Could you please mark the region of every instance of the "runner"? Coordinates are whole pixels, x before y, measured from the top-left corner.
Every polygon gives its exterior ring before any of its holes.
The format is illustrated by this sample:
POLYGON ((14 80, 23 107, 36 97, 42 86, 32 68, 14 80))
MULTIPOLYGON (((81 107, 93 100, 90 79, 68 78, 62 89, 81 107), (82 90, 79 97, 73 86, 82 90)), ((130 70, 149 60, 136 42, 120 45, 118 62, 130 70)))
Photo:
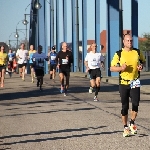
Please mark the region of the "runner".
POLYGON ((23 43, 21 43, 21 49, 17 51, 16 57, 18 58, 18 66, 20 74, 22 74, 22 80, 25 81, 25 72, 27 63, 28 55, 28 50, 25 50, 25 44, 23 43))
POLYGON ((55 51, 55 46, 53 46, 51 52, 49 53, 50 63, 50 79, 54 79, 53 80, 55 83, 56 69, 56 57, 57 53, 55 51))
POLYGON ((8 67, 7 65, 8 71, 8 73, 11 78, 13 71, 14 73, 13 60, 14 62, 15 55, 10 48, 8 55, 8 61, 9 59, 8 63, 8 67))
POLYGON ((6 64, 8 60, 8 56, 6 52, 5 53, 5 48, 2 44, 2 46, 0 46, 0 75, 1 81, 0 79, 1 83, 1 87, 4 87, 5 71, 6 71, 6 64))
POLYGON ((35 70, 34 69, 32 57, 35 52, 36 54, 36 50, 34 50, 34 46, 32 45, 30 45, 29 56, 29 61, 31 73, 31 77, 32 81, 30 82, 34 83, 35 74, 35 70))
POLYGON ((59 69, 59 74, 61 86, 60 92, 65 94, 63 95, 66 96, 67 90, 69 87, 69 82, 70 74, 71 68, 70 70, 71 64, 72 62, 73 64, 73 56, 71 51, 67 50, 67 43, 63 42, 62 45, 62 50, 58 52, 58 53, 56 57, 57 68, 59 69), (64 86, 64 76, 66 79, 66 83, 64 86))
POLYGON ((124 46, 121 50, 117 51, 116 52, 112 60, 110 70, 114 72, 119 72, 119 82, 120 80, 119 87, 119 91, 121 99, 122 107, 121 113, 122 117, 122 121, 124 126, 123 137, 127 137, 130 135, 129 131, 129 127, 130 129, 132 134, 137 134, 137 127, 135 124, 135 120, 137 116, 139 103, 140 101, 140 82, 139 78, 140 76, 139 72, 143 69, 143 65, 145 65, 145 59, 141 51, 135 48, 133 48, 132 43, 133 41, 131 35, 125 33, 123 41, 124 45, 124 46), (131 119, 128 127, 128 124, 127 126, 128 118, 129 100, 129 96, 131 98, 132 106, 131 115, 131 119))
POLYGON ((92 49, 92 50, 89 54, 88 52, 85 58, 85 63, 84 61, 86 68, 86 72, 89 72, 90 76, 90 79, 92 80, 90 80, 92 88, 95 88, 95 92, 94 101, 98 101, 98 100, 97 96, 100 89, 100 83, 101 75, 101 71, 100 69, 101 65, 104 65, 104 58, 101 53, 97 53, 96 51, 96 47, 97 47, 96 43, 93 43, 91 47, 92 49))
POLYGON ((42 87, 44 74, 44 62, 45 60, 48 61, 48 58, 45 53, 42 53, 42 47, 40 44, 38 47, 38 51, 37 52, 33 54, 32 59, 34 64, 35 72, 37 79, 37 87, 41 86, 40 87, 40 91, 42 91, 42 87))

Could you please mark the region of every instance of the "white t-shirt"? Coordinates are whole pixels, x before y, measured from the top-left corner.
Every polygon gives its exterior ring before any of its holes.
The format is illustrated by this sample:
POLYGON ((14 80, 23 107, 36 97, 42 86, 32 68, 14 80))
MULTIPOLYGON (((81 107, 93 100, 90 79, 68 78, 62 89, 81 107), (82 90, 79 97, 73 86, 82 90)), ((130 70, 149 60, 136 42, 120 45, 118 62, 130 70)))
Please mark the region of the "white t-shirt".
POLYGON ((102 54, 100 53, 96 53, 90 52, 89 54, 88 52, 85 58, 85 62, 86 60, 88 62, 88 66, 91 70, 92 69, 100 68, 101 64, 101 61, 104 61, 104 58, 102 54))
POLYGON ((28 55, 28 50, 24 50, 21 49, 17 50, 16 56, 19 56, 18 63, 19 64, 27 63, 28 55))

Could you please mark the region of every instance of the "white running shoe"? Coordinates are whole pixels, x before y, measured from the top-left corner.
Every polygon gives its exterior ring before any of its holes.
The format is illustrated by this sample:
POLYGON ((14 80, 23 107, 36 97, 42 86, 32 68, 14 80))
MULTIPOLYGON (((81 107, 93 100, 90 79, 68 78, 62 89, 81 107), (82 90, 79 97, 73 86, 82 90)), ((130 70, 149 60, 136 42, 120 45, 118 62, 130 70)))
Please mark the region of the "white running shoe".
POLYGON ((95 102, 99 101, 97 97, 98 96, 94 96, 94 100, 95 102))
POLYGON ((92 94, 93 92, 93 88, 91 86, 89 89, 89 93, 92 94))

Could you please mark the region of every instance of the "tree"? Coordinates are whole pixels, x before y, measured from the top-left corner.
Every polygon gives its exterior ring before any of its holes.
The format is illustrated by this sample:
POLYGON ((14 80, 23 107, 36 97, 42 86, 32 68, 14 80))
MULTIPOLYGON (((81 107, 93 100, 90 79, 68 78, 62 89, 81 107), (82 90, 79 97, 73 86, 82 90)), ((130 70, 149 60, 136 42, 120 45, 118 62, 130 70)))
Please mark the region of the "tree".
POLYGON ((139 41, 139 49, 143 51, 150 51, 150 33, 145 33, 143 36, 143 38, 140 38, 139 41))

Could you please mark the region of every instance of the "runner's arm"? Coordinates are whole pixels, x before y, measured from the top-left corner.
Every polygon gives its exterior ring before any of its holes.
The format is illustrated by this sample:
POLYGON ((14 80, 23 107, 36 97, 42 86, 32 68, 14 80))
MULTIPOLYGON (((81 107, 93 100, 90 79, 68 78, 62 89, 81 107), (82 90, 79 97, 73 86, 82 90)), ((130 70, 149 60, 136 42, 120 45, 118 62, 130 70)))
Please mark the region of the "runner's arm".
POLYGON ((85 58, 84 64, 86 68, 86 70, 89 70, 90 69, 88 65, 88 53, 85 58))
POLYGON ((117 54, 116 52, 111 62, 111 64, 110 71, 113 72, 118 72, 122 71, 122 67, 121 66, 117 66, 119 63, 119 58, 117 54))
POLYGON ((49 57, 47 56, 45 56, 45 60, 48 61, 49 59, 49 57))

